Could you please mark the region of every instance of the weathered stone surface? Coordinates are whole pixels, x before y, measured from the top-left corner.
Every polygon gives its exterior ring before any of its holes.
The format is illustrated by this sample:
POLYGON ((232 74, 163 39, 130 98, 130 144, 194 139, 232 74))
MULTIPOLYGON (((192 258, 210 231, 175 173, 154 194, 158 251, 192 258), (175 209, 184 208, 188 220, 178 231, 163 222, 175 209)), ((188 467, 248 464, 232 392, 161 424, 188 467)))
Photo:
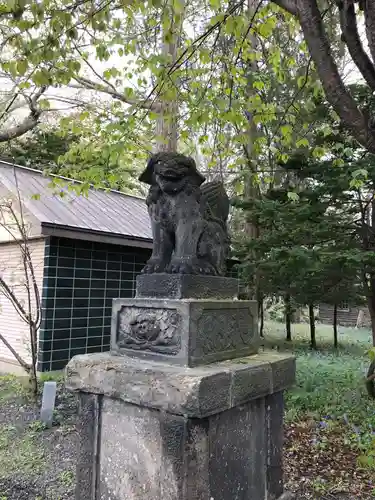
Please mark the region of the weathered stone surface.
POLYGON ((295 378, 295 368, 288 362, 286 358, 282 361, 280 358, 278 353, 268 353, 268 357, 272 367, 273 375, 273 392, 277 392, 281 391, 290 387, 294 384, 295 378), (273 359, 277 360, 278 362, 274 364, 272 362, 273 359))
POLYGON ((142 298, 146 297, 153 298, 186 299, 190 298, 197 299, 236 299, 239 291, 239 281, 233 278, 214 276, 191 275, 162 273, 160 274, 155 273, 153 274, 145 274, 137 276, 136 285, 136 298, 142 298))
POLYGON ((272 368, 270 364, 264 365, 261 361, 257 367, 257 362, 253 362, 251 371, 247 365, 245 365, 241 368, 237 369, 233 374, 232 398, 234 406, 242 404, 252 399, 264 396, 270 394, 273 380, 272 368))
POLYGON ((99 489, 100 493, 99 498, 104 500, 111 499, 125 499, 130 500, 141 499, 148 500, 161 498, 159 487, 161 474, 162 456, 160 442, 160 426, 157 412, 104 397, 102 413, 101 430, 100 483, 99 489))
POLYGON ((255 301, 223 300, 198 300, 194 299, 170 300, 143 298, 115 299, 113 305, 111 341, 112 351, 133 356, 187 366, 196 366, 226 359, 230 359, 257 353, 259 340, 257 320, 257 306, 255 301))
POLYGON ((266 468, 267 452, 265 436, 265 414, 264 399, 261 398, 210 418, 209 432, 210 450, 210 493, 212 498, 223 500, 235 498, 241 500, 264 499, 266 490, 266 468))
POLYGON ((268 395, 278 391, 278 381, 274 378, 279 375, 278 365, 285 371, 287 366, 290 379, 295 370, 295 358, 289 355, 262 353, 244 358, 192 368, 185 368, 152 361, 140 361, 135 358, 113 355, 109 352, 76 356, 69 363, 66 369, 66 385, 71 390, 99 394, 120 399, 126 402, 195 418, 200 418, 226 410, 260 397, 264 396, 268 386, 268 395))
POLYGON ((241 500, 274 500, 282 493, 282 393, 275 390, 280 383, 274 378, 284 373, 282 386, 295 370, 295 362, 292 356, 264 352, 248 357, 191 368, 106 353, 76 356, 69 363, 66 370, 66 384, 68 389, 80 392, 80 448, 77 472, 76 500, 226 500, 234 498, 241 500))
MULTIPOLYGON (((80 444, 90 451, 91 474, 79 475, 76 500, 225 500, 235 498, 239 500, 267 500, 276 498, 270 489, 268 480, 269 472, 270 454, 274 457, 276 450, 269 449, 267 421, 267 401, 262 397, 224 412, 201 419, 194 419, 138 406, 104 396, 101 404, 100 421, 95 434, 85 435, 87 441, 80 444), (99 437, 99 456, 92 460, 94 450, 99 437)), ((281 461, 278 457, 273 466, 280 468, 281 461)), ((275 406, 275 414, 283 410, 280 406, 275 406)), ((281 454, 281 449, 277 448, 277 452, 281 454)), ((281 476, 281 468, 277 473, 281 476)))
POLYGON ((104 397, 101 426, 101 443, 99 496, 93 498, 103 500, 117 499, 136 500, 209 500, 209 460, 208 421, 199 422, 190 420, 184 417, 163 413, 150 409, 139 407, 104 397))
POLYGON ((99 480, 98 475, 99 471, 98 468, 100 448, 101 396, 94 394, 79 393, 79 418, 78 422, 79 450, 77 461, 76 476, 76 488, 75 495, 77 500, 92 500, 97 498, 99 480))
POLYGON ((269 494, 269 500, 277 500, 283 492, 283 475, 282 462, 283 440, 283 424, 284 404, 282 392, 277 392, 267 396, 265 400, 266 414, 266 419, 267 447, 268 451, 267 462, 267 490, 269 494))

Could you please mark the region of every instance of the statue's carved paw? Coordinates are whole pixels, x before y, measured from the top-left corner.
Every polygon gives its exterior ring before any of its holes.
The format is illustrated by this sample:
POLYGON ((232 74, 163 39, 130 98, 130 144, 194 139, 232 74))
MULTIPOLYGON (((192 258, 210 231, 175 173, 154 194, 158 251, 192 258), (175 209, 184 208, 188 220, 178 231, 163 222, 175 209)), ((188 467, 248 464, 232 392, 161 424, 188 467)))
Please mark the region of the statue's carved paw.
POLYGON ((201 265, 201 266, 203 269, 203 270, 202 274, 211 275, 217 275, 218 273, 216 269, 213 265, 208 262, 203 261, 201 265))
POLYGON ((147 274, 157 273, 161 273, 165 272, 166 268, 166 264, 164 261, 157 259, 150 259, 146 264, 142 271, 142 273, 147 274))
POLYGON ((168 267, 167 272, 174 274, 199 274, 216 275, 217 273, 214 267, 210 263, 200 260, 196 258, 184 258, 180 259, 173 259, 168 267))

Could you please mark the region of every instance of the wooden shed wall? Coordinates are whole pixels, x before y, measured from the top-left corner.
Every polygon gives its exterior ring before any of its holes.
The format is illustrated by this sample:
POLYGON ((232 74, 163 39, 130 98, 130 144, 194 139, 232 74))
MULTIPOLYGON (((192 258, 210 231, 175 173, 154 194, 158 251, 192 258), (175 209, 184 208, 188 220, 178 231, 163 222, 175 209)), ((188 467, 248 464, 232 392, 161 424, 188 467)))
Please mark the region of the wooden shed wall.
MULTIPOLYGON (((350 326, 355 327, 357 323, 358 315, 360 310, 363 309, 364 313, 364 326, 368 326, 370 323, 370 316, 368 310, 365 306, 361 307, 355 306, 350 306, 346 309, 338 309, 337 316, 338 324, 344 326, 350 326)), ((328 324, 333 324, 333 317, 334 309, 332 305, 326 304, 319 304, 319 319, 321 323, 328 324)))
MULTIPOLYGON (((29 362, 30 358, 29 333, 27 324, 21 319, 10 300, 2 293, 0 288, 0 314, 1 332, 7 340, 24 359, 29 362)), ((16 242, 5 244, 0 244, 0 272, 6 283, 13 287, 17 297, 23 304, 27 305, 27 294, 25 288, 25 273, 24 273, 20 247, 16 242)), ((32 240, 28 243, 33 262, 36 280, 41 294, 42 293, 45 243, 44 239, 32 240)), ((9 363, 18 365, 8 348, 0 340, 0 364, 9 363)))

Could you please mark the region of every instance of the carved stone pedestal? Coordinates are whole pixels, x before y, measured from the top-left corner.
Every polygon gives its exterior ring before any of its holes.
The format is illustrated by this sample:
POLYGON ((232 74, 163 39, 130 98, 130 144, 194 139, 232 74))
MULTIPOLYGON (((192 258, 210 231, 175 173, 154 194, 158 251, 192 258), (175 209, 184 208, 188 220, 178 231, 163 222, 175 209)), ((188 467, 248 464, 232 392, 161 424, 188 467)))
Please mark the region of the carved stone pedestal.
POLYGON ((78 392, 80 401, 80 448, 78 461, 76 500, 274 500, 282 494, 282 443, 283 391, 294 382, 295 364, 292 356, 269 353, 257 353, 259 343, 255 302, 232 299, 236 285, 232 280, 186 276, 153 275, 139 279, 136 299, 119 299, 113 302, 112 352, 77 356, 69 362, 66 373, 66 384, 70 390, 78 392))
POLYGON ((252 301, 214 300, 205 300, 185 299, 181 300, 145 299, 115 299, 113 307, 111 347, 114 352, 148 359, 152 359, 185 366, 194 366, 256 353, 259 341, 256 320, 256 303, 252 301))
POLYGON ((187 368, 109 354, 77 355, 69 364, 67 370, 67 386, 80 394, 80 434, 81 446, 78 461, 76 499, 84 500, 271 500, 282 494, 282 445, 283 391, 294 382, 294 361, 292 357, 273 354, 260 354, 232 361, 226 361, 196 368, 187 368))

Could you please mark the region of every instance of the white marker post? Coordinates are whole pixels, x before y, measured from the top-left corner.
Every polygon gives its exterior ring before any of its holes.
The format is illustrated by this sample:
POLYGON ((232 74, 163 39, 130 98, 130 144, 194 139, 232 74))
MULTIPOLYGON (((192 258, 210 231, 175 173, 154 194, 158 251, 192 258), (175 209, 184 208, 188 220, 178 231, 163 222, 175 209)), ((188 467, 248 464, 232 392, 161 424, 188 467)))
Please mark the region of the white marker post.
POLYGON ((57 386, 56 382, 52 381, 44 382, 43 392, 42 405, 40 417, 42 422, 44 422, 48 427, 52 427, 53 418, 53 414, 55 406, 56 390, 57 386))

